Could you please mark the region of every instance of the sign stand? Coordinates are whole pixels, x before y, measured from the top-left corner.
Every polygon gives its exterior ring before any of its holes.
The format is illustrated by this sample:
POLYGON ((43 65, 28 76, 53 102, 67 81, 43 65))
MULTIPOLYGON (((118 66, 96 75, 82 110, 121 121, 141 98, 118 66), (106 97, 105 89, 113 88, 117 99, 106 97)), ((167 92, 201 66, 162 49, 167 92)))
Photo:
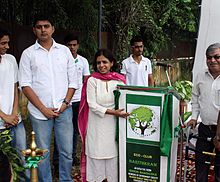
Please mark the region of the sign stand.
POLYGON ((176 173, 178 139, 175 133, 175 129, 178 125, 179 121, 179 97, 172 87, 164 88, 139 87, 125 86, 118 86, 118 91, 120 92, 119 103, 119 108, 124 108, 131 115, 126 119, 120 117, 118 122, 119 132, 118 138, 119 140, 119 182, 125 182, 166 182, 175 181, 176 173))

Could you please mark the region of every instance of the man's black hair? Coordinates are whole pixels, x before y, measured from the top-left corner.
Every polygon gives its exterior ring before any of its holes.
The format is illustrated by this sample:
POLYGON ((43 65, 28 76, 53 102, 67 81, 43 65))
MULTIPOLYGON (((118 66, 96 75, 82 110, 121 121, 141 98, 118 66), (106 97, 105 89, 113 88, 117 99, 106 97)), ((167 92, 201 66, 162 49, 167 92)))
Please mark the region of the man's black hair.
POLYGON ((51 25, 54 26, 53 19, 52 21, 51 17, 44 15, 35 15, 34 18, 33 23, 33 27, 35 27, 38 21, 45 21, 45 20, 49 22, 50 22, 51 25))
POLYGON ((0 28, 0 39, 4 36, 10 36, 10 32, 8 30, 1 27, 0 28))
POLYGON ((143 42, 143 38, 140 36, 134 36, 130 41, 130 45, 133 46, 134 46, 134 43, 137 42, 143 42))
POLYGON ((77 42, 77 44, 79 44, 79 40, 78 36, 72 33, 68 34, 64 37, 64 44, 66 44, 71 41, 76 40, 77 42))

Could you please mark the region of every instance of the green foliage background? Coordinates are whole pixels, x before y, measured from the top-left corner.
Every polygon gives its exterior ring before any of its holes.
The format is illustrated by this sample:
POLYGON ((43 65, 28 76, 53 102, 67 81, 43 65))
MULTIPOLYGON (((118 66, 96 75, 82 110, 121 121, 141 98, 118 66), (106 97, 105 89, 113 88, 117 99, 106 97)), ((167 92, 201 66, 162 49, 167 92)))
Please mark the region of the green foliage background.
POLYGON ((114 45, 113 49, 116 53, 119 60, 121 60, 128 56, 129 45, 129 41, 133 35, 138 34, 144 36, 146 50, 145 54, 150 57, 155 57, 157 53, 166 48, 168 44, 170 44, 175 47, 172 40, 186 40, 190 42, 195 40, 197 30, 198 20, 199 3, 198 0, 135 0, 137 1, 129 0, 124 1, 118 0, 113 1, 109 0, 106 0, 104 6, 105 12, 105 26, 109 30, 114 34, 114 45))
MULTIPOLYGON (((170 44, 175 47, 173 43, 174 39, 180 40, 195 41, 197 29, 199 12, 199 5, 201 0, 120 0, 105 0, 102 5, 103 13, 102 20, 103 24, 102 29, 104 31, 111 32, 113 36, 113 43, 112 50, 120 61, 129 55, 129 41, 133 35, 139 34, 144 37, 146 50, 145 55, 151 57, 155 57, 161 50, 166 48, 170 44)), ((23 25, 32 25, 33 16, 37 13, 43 13, 50 16, 54 19, 55 25, 57 29, 63 29, 77 31, 82 33, 81 42, 82 53, 88 58, 92 58, 97 48, 97 40, 96 36, 98 29, 98 17, 99 1, 83 0, 0 0, 0 21, 4 22, 17 23, 23 25)))

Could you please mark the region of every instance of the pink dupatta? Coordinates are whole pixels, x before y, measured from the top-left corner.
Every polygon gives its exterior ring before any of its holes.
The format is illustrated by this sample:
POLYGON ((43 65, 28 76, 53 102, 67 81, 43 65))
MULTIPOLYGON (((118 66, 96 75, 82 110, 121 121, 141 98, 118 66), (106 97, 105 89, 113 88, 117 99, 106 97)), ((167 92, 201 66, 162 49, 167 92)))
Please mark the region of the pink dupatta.
MULTIPOLYGON (((81 138, 82 142, 81 161, 81 172, 82 182, 86 182, 86 165, 85 146, 85 142, 86 134, 87 130, 88 120, 89 107, 87 101, 87 97, 86 93, 87 87, 87 79, 83 85, 80 105, 79 110, 78 121, 78 125, 79 131, 81 138)), ((115 72, 110 72, 107 74, 101 74, 97 72, 94 72, 91 76, 98 79, 103 80, 116 80, 121 81, 125 83, 125 76, 115 72)))

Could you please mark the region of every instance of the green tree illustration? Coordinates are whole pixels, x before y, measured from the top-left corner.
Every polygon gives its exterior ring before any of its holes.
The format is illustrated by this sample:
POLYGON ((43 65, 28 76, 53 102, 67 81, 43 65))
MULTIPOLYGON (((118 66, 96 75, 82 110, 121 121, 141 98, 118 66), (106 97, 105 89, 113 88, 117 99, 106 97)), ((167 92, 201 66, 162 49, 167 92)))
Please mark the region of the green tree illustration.
POLYGON ((129 117, 129 122, 131 126, 132 130, 135 130, 135 128, 139 128, 141 131, 141 135, 144 135, 145 128, 146 129, 151 126, 152 126, 153 113, 152 110, 147 107, 142 106, 137 108, 132 111, 129 117))

